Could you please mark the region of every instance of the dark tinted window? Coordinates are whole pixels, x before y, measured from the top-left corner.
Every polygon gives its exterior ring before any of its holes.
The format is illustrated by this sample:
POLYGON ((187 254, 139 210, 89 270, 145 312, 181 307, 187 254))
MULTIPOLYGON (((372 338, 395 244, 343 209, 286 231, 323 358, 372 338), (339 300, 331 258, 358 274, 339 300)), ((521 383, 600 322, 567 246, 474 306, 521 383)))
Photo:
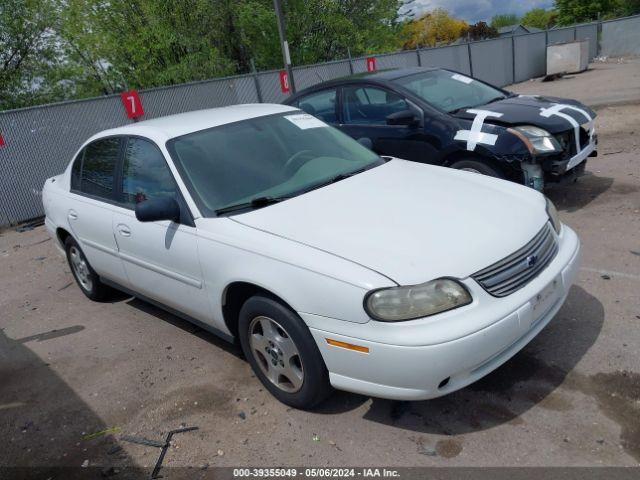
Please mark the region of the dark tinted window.
POLYGON ((408 105, 404 98, 388 90, 372 87, 345 87, 343 96, 344 100, 344 124, 359 124, 386 125, 386 117, 393 113, 409 109, 408 105))
POLYGON ((299 99, 298 104, 299 108, 308 113, 315 116, 328 123, 337 123, 336 112, 336 89, 330 89, 314 93, 299 99))
POLYGON ((127 143, 124 156, 122 186, 123 202, 129 206, 134 207, 136 203, 149 199, 169 196, 176 198, 176 187, 173 177, 161 152, 152 142, 136 138, 130 138, 127 143))
POLYGON ((426 101, 440 109, 450 112, 463 108, 473 108, 505 97, 503 92, 493 87, 482 83, 464 75, 444 70, 432 70, 394 80, 426 101))
POLYGON ((112 199, 113 195, 115 168, 118 158, 120 146, 120 138, 106 138, 108 139, 98 140, 92 143, 85 148, 80 189, 83 192, 95 196, 107 199, 112 199))
POLYGON ((71 176, 71 190, 80 190, 80 186, 82 166, 83 156, 85 151, 83 148, 78 154, 75 159, 72 167, 71 176))

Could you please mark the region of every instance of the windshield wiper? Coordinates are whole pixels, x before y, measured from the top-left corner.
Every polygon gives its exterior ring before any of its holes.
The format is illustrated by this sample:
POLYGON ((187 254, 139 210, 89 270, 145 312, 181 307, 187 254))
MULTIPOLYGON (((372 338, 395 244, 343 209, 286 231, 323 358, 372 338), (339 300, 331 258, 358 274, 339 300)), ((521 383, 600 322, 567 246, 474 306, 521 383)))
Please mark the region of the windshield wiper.
POLYGON ((498 96, 494 98, 493 98, 485 103, 485 104, 489 104, 494 102, 508 98, 507 96, 501 95, 502 96, 498 96))
POLYGON ((249 201, 236 204, 229 205, 215 210, 215 213, 218 215, 227 213, 239 210, 260 208, 266 206, 277 203, 292 197, 288 196, 280 196, 276 197, 266 196, 262 196, 254 198, 249 201))

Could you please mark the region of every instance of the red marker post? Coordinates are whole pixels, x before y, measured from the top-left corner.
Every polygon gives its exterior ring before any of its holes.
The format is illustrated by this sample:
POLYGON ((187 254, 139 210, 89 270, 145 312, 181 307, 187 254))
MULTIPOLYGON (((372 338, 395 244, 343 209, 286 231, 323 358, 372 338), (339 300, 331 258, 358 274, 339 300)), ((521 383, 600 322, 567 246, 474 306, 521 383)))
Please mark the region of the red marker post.
POLYGON ((372 72, 376 70, 376 58, 374 57, 367 57, 366 60, 367 70, 368 72, 372 72))
POLYGON ((0 132, 0 147, 5 145, 4 137, 3 136, 2 132, 0 132))
POLYGON ((144 115, 144 112, 141 100, 137 91, 135 90, 131 90, 129 91, 123 92, 120 94, 122 102, 126 111, 128 118, 133 119, 137 118, 144 115))
POLYGON ((290 92, 290 88, 288 76, 286 70, 280 70, 279 75, 280 85, 282 93, 288 93, 290 92))

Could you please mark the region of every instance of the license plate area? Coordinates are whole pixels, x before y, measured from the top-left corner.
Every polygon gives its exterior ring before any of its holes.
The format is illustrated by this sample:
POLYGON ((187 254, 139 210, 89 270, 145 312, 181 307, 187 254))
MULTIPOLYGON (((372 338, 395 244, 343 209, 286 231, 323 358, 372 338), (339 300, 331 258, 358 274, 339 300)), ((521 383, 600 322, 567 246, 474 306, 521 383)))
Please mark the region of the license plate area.
POLYGON ((558 300, 560 296, 561 282, 559 277, 556 277, 536 295, 530 300, 531 310, 532 326, 552 308, 558 300))

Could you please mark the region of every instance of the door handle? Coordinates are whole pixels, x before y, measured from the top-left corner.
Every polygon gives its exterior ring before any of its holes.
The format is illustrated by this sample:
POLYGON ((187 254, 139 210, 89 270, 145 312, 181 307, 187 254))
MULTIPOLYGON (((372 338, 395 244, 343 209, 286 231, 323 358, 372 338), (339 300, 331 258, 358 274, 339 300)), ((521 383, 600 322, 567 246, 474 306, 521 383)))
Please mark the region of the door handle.
POLYGON ((78 216, 77 212, 73 210, 69 210, 68 214, 68 218, 71 220, 75 220, 79 217, 78 216))
POLYGON ((131 232, 128 226, 127 226, 123 224, 119 224, 117 227, 118 232, 123 236, 125 237, 129 237, 131 236, 131 232))

